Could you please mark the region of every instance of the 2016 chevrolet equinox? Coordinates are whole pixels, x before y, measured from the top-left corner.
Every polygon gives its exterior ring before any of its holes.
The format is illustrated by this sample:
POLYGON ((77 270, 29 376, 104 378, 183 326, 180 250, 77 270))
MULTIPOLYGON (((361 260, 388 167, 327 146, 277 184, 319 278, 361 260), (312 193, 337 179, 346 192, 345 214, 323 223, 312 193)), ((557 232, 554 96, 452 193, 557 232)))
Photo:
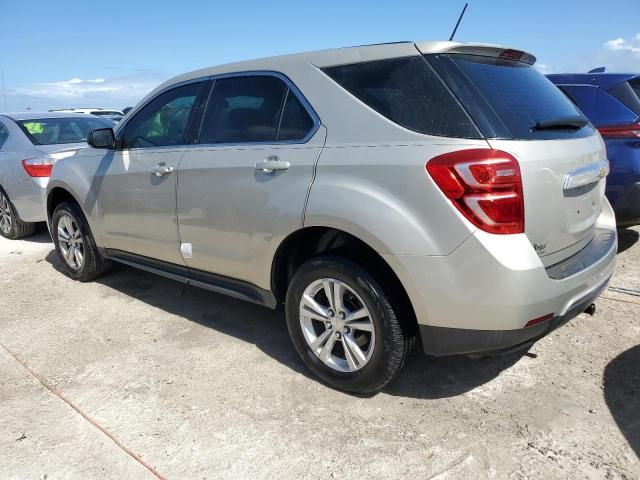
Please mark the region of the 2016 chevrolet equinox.
POLYGON ((603 194, 608 167, 602 137, 562 93, 532 66, 536 58, 524 52, 491 45, 444 42, 404 42, 289 55, 203 69, 174 78, 154 90, 113 129, 93 130, 88 140, 90 147, 55 165, 46 193, 47 216, 56 248, 70 277, 84 282, 102 274, 113 260, 188 283, 274 308, 284 302, 290 337, 304 362, 323 382, 354 393, 378 391, 398 373, 416 339, 427 353, 437 356, 502 350, 532 342, 585 310, 606 285, 613 271, 617 243, 614 214, 603 194))

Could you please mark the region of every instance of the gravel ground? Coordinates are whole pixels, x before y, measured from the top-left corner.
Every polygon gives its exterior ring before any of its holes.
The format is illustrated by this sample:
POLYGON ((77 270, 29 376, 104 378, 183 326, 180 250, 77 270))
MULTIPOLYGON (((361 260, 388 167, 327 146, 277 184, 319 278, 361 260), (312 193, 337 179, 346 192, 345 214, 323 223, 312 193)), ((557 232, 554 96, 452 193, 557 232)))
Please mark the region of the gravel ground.
MULTIPOLYGON (((508 478, 512 479, 593 478, 640 478, 640 297, 607 290, 598 302, 595 317, 581 316, 535 345, 527 353, 492 359, 435 359, 416 355, 389 388, 370 398, 359 398, 329 389, 310 377, 292 349, 282 315, 120 265, 96 283, 79 284, 58 273, 59 263, 45 232, 25 241, 0 242, 0 478, 338 478, 508 478)), ((611 286, 640 290, 639 228, 622 230, 617 270, 611 286)))

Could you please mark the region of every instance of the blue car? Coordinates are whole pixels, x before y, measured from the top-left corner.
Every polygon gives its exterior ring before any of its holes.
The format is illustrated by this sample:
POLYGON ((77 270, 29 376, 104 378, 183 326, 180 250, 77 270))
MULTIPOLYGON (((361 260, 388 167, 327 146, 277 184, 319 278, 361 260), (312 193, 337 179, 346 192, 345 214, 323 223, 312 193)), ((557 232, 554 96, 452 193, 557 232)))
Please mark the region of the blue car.
POLYGON ((602 68, 585 74, 556 74, 547 76, 554 83, 576 104, 599 130, 606 144, 611 172, 607 180, 606 194, 614 209, 619 227, 640 224, 640 75, 632 74, 604 73, 602 68))

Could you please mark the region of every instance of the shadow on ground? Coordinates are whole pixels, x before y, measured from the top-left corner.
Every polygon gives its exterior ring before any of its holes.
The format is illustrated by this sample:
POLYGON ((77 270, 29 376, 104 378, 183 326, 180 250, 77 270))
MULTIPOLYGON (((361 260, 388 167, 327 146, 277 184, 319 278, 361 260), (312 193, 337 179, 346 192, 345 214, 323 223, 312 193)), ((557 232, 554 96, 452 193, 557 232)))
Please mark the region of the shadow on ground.
MULTIPOLYGON (((290 340, 282 309, 276 311, 190 286, 124 265, 116 264, 110 272, 95 281, 101 284, 144 302, 154 307, 255 345, 266 354, 295 371, 317 381, 300 360, 290 340)), ((437 359, 420 354, 412 356, 402 372, 384 391, 391 395, 433 399, 457 396, 493 379, 503 370, 510 367, 521 358, 524 352, 496 358, 474 359, 463 357, 437 359)), ((46 259, 57 271, 62 271, 62 262, 54 252, 50 252, 46 259)))
POLYGON ((627 350, 611 361, 604 370, 604 390, 605 400, 609 409, 619 428, 636 454, 640 459, 640 345, 627 350))
POLYGON ((638 231, 627 228, 625 229, 618 229, 618 253, 621 253, 628 249, 634 245, 638 242, 640 238, 640 234, 638 231))
POLYGON ((51 237, 45 223, 42 223, 37 226, 34 234, 28 237, 22 238, 21 241, 32 243, 42 243, 40 244, 52 243, 51 237))

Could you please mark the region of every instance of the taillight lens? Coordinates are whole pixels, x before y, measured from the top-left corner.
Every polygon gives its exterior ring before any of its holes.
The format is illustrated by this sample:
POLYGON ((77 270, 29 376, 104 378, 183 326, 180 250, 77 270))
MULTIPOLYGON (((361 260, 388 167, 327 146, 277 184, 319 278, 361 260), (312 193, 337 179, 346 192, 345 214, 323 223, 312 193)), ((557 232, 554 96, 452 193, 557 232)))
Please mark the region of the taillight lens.
POLYGON ((640 123, 633 123, 631 124, 621 125, 602 127, 598 128, 599 131, 603 138, 610 139, 640 139, 640 123))
POLYGON ((467 219, 479 228, 487 232, 497 234, 515 234, 524 232, 524 204, 521 175, 518 162, 513 156, 500 150, 480 149, 469 149, 444 154, 431 159, 426 164, 427 171, 441 190, 467 219))
POLYGON ((21 161, 23 167, 29 176, 34 177, 50 177, 54 162, 54 159, 48 158, 29 158, 21 161))

